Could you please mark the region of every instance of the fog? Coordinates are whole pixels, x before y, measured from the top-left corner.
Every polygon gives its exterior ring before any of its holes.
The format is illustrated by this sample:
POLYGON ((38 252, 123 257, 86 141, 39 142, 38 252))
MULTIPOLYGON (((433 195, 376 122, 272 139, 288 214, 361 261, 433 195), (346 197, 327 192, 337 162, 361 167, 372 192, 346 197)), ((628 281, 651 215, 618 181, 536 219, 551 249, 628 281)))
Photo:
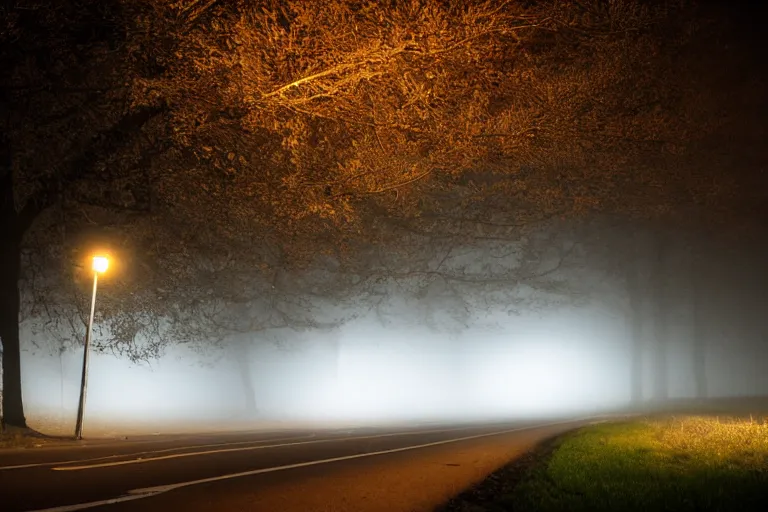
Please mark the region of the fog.
MULTIPOLYGON (((243 349, 234 350, 228 345, 202 352, 183 345, 170 346, 158 360, 135 364, 110 354, 94 353, 91 359, 85 423, 85 436, 310 425, 337 426, 395 422, 456 421, 560 416, 615 410, 629 404, 631 351, 626 321, 609 308, 562 308, 550 314, 495 315, 492 322, 455 332, 439 332, 422 326, 383 326, 373 318, 363 317, 333 330, 281 331, 254 335, 243 349)), ((46 432, 68 434, 73 428, 78 398, 82 352, 77 349, 51 354, 39 348, 45 345, 27 321, 23 330, 25 349, 23 353, 24 393, 30 424, 46 432)), ((711 396, 747 395, 768 389, 768 378, 756 355, 763 352, 735 343, 711 347, 707 368, 711 396)), ((681 327, 668 352, 670 398, 693 396, 693 368, 686 350, 689 339, 681 327)), ((652 376, 646 374, 644 394, 650 397, 652 376)), ((647 351, 642 357, 649 361, 653 354, 647 351)))
MULTIPOLYGON (((533 238, 500 247, 481 245, 470 251, 449 250, 440 258, 441 276, 372 278, 342 297, 305 283, 335 283, 336 274, 286 275, 283 281, 260 282, 250 309, 227 305, 211 328, 193 323, 205 310, 194 310, 173 325, 189 326, 196 338, 185 339, 162 332, 157 352, 151 351, 157 330, 137 330, 135 336, 113 337, 108 317, 96 318, 85 417, 85 436, 319 425, 328 426, 571 416, 663 403, 670 399, 768 395, 765 299, 764 245, 737 245, 696 240, 698 247, 675 238, 669 247, 634 238, 599 226, 574 246, 572 230, 552 231, 557 236, 533 238), (272 319, 276 310, 287 327, 254 326, 239 319, 272 319), (129 348, 118 356, 108 350, 129 348), (223 333, 215 340, 208 332, 223 333)), ((74 334, 62 308, 58 323, 45 316, 27 315, 21 324, 23 395, 29 425, 47 433, 72 434, 77 409, 82 359, 82 328, 74 334)), ((109 302, 111 290, 119 288, 106 277, 96 309, 109 302)))

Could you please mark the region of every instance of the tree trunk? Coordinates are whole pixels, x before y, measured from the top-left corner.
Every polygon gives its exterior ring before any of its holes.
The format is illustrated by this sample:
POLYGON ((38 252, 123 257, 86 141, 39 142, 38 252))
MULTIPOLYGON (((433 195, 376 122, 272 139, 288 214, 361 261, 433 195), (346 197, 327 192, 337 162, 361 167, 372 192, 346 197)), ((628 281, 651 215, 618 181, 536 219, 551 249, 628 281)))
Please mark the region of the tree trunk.
POLYGON ((630 338, 630 393, 631 405, 640 406, 644 397, 643 360, 644 352, 647 342, 644 335, 643 326, 647 316, 646 305, 646 300, 648 289, 645 283, 649 241, 648 232, 645 227, 638 227, 631 236, 626 263, 626 283, 629 306, 627 316, 630 338))
POLYGON ((20 247, 18 234, 12 229, 13 223, 7 212, 3 211, 3 223, 0 227, 0 341, 2 341, 2 428, 9 426, 21 428, 26 428, 26 422, 23 408, 21 376, 20 343, 19 322, 20 296, 18 283, 20 275, 20 247))
POLYGON ((670 305, 667 295, 669 290, 667 284, 668 276, 666 263, 667 257, 667 236, 663 233, 659 233, 657 242, 655 267, 654 328, 655 341, 654 376, 654 399, 659 402, 667 401, 668 397, 667 339, 668 329, 668 309, 670 305))
POLYGON ((643 335, 642 330, 643 322, 642 299, 641 278, 639 269, 637 265, 633 265, 630 269, 627 279, 630 308, 629 312, 631 328, 631 349, 630 374, 631 404, 638 405, 643 401, 643 381, 642 376, 643 364, 643 335))
POLYGON ((64 395, 65 379, 65 375, 64 358, 65 350, 63 347, 58 350, 60 377, 60 414, 63 416, 65 409, 64 402, 65 404, 64 395))
POLYGON ((252 418, 258 415, 258 409, 256 395, 251 374, 251 362, 249 357, 248 342, 250 340, 243 339, 235 341, 235 357, 244 397, 244 411, 247 417, 252 418))
POLYGON ((335 332, 331 342, 331 346, 333 361, 333 368, 331 378, 331 389, 338 389, 341 376, 340 371, 342 346, 341 345, 341 339, 339 333, 335 332))
POLYGON ((2 396, 0 402, 0 424, 3 430, 8 426, 26 428, 22 397, 19 323, 20 303, 19 283, 21 264, 21 239, 23 232, 16 209, 13 184, 13 172, 11 166, 11 155, 7 138, 0 133, 0 188, 0 341, 2 345, 2 396))
POLYGON ((6 133, 0 132, 0 341, 2 345, 3 388, 1 401, 2 425, 26 428, 22 397, 19 324, 20 302, 19 282, 21 267, 21 242, 25 233, 39 214, 52 203, 59 191, 60 182, 71 180, 93 168, 101 160, 101 156, 113 154, 133 140, 147 122, 164 112, 164 107, 144 107, 132 112, 96 137, 70 160, 61 163, 60 180, 50 178, 41 182, 42 188, 20 208, 16 206, 10 144, 6 133))
POLYGON ((693 372, 695 387, 695 398, 700 399, 706 398, 708 393, 707 388, 706 360, 707 344, 707 337, 705 321, 706 315, 704 308, 704 295, 705 291, 704 282, 707 276, 703 260, 703 255, 692 254, 692 276, 693 284, 692 288, 693 300, 693 341, 692 346, 693 372))

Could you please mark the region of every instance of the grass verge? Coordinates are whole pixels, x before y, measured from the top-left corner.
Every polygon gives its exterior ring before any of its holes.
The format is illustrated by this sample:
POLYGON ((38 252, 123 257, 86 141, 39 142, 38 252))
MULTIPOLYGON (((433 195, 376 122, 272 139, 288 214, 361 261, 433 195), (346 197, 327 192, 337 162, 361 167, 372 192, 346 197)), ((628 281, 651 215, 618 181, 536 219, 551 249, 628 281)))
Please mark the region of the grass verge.
POLYGON ((768 424, 749 418, 686 416, 602 424, 584 428, 545 445, 529 456, 523 476, 514 473, 517 462, 499 471, 477 487, 448 504, 443 510, 452 512, 541 511, 764 511, 768 510, 768 424))

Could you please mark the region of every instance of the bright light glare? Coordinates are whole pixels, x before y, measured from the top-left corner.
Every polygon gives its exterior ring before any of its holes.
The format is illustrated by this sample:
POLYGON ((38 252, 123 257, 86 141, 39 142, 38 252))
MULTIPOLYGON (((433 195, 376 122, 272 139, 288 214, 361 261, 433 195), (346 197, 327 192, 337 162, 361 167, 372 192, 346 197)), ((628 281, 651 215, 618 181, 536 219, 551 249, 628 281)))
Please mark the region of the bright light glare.
POLYGON ((93 263, 92 267, 95 272, 103 273, 107 270, 109 265, 109 259, 103 256, 95 256, 93 259, 93 263))
MULTIPOLYGON (((569 322, 559 326, 554 322, 525 324, 519 319, 502 333, 474 330, 452 338, 425 329, 407 328, 384 330, 365 320, 350 324, 336 334, 290 332, 290 345, 273 344, 256 338, 246 351, 223 352, 218 359, 201 358, 183 346, 170 346, 162 358, 138 366, 109 354, 93 353, 86 424, 92 435, 100 426, 122 432, 131 425, 171 432, 208 428, 250 428, 270 422, 320 422, 324 425, 424 421, 461 421, 553 416, 582 413, 625 402, 629 395, 625 341, 604 326, 599 336, 569 322), (248 358, 245 366, 239 358, 248 358)), ((80 352, 68 351, 43 357, 26 352, 25 368, 36 367, 30 373, 41 377, 24 381, 25 398, 37 417, 61 416, 62 425, 71 430, 70 422, 76 412, 81 367, 80 352)), ((94 259, 94 270, 106 269, 94 259)), ((25 339, 34 337, 27 325, 25 339)))

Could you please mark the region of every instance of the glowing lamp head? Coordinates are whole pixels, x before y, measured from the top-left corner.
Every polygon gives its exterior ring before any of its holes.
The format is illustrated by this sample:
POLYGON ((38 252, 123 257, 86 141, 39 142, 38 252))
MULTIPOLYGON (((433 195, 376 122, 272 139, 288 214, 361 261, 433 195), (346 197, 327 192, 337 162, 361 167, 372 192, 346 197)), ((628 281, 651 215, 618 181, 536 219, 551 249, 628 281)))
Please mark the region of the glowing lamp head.
POLYGON ((95 256, 93 259, 93 263, 92 267, 95 272, 101 273, 105 272, 108 268, 109 262, 108 258, 101 256, 95 256))

